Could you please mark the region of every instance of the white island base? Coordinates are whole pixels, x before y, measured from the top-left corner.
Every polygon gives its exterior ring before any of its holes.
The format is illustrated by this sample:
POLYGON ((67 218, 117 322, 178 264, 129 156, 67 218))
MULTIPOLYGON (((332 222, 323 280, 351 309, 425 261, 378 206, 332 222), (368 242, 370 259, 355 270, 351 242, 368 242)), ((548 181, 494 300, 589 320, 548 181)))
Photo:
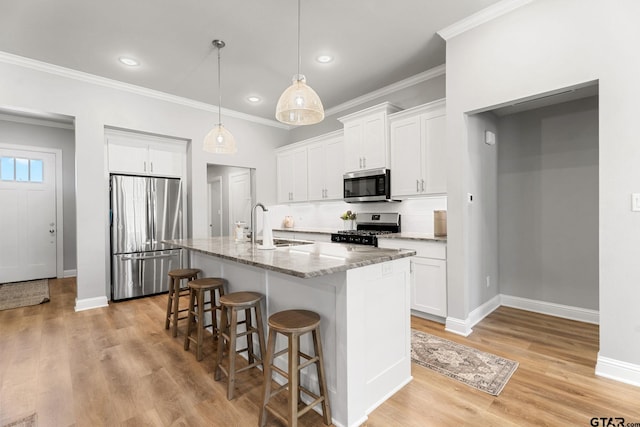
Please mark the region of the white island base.
MULTIPOLYGON (((228 292, 255 291, 267 295, 263 309, 265 326, 270 315, 281 310, 294 309, 309 309, 321 315, 321 334, 333 422, 337 426, 357 426, 365 423, 368 414, 411 380, 410 329, 410 297, 409 293, 410 265, 409 258, 402 258, 311 278, 301 278, 204 254, 196 251, 190 251, 191 265, 203 270, 203 277, 225 277, 229 282, 228 292)), ((316 393, 318 389, 315 369, 311 367, 301 372, 301 383, 316 393)), ((312 355, 310 334, 301 338, 301 350, 312 355)), ((280 336, 275 351, 285 347, 285 339, 280 336)), ((278 359, 278 366, 285 367, 286 357, 278 359)), ((238 348, 245 346, 245 342, 239 342, 238 348)))

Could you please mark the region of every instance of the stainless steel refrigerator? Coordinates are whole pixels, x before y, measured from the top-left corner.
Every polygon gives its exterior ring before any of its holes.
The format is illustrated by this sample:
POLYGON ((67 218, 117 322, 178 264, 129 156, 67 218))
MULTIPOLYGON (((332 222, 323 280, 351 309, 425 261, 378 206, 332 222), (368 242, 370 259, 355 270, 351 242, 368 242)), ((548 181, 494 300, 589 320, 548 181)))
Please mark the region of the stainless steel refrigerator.
POLYGON ((172 249, 161 241, 182 238, 182 207, 181 180, 176 178, 164 178, 118 175, 110 175, 111 243, 112 264, 111 277, 111 297, 114 301, 166 292, 168 288, 168 270, 181 268, 182 249, 172 249))

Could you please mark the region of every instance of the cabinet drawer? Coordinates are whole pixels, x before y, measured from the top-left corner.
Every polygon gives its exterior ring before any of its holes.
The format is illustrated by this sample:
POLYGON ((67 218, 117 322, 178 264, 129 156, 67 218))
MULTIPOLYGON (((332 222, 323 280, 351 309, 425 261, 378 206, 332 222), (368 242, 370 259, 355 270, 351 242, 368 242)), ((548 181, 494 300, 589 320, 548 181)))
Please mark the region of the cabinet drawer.
POLYGON ((416 256, 421 257, 446 260, 446 243, 444 242, 427 241, 404 239, 397 239, 379 238, 378 243, 379 247, 393 249, 408 249, 416 251, 416 256))

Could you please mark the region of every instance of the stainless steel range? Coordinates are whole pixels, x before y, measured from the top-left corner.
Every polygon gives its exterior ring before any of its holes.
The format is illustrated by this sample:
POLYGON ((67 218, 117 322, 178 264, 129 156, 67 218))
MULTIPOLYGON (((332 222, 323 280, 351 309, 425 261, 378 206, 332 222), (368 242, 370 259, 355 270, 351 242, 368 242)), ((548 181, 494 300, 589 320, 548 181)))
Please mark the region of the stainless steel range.
POLYGON ((358 244, 374 246, 378 247, 378 241, 377 236, 382 234, 393 233, 397 233, 401 231, 400 213, 358 213, 356 217, 356 230, 346 231, 341 231, 331 234, 331 242, 358 244))

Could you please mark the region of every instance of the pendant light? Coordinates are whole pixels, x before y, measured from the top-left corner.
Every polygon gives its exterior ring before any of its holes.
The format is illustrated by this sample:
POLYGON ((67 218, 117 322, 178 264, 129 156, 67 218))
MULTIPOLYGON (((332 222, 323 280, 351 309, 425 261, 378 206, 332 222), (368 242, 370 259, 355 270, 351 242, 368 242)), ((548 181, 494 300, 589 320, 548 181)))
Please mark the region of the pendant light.
POLYGON ((306 80, 304 75, 300 74, 300 66, 301 62, 300 51, 300 0, 298 0, 298 32, 297 37, 298 47, 298 70, 297 74, 293 76, 292 85, 283 92, 278 101, 275 115, 277 120, 284 123, 292 125, 309 125, 321 122, 324 118, 324 111, 322 103, 316 92, 306 84, 306 80))
POLYGON ((220 51, 225 45, 224 41, 215 39, 211 43, 217 48, 218 66, 218 92, 219 96, 218 109, 218 124, 206 135, 203 146, 203 150, 209 152, 220 154, 233 154, 237 152, 237 149, 235 139, 231 133, 224 127, 221 121, 221 84, 220 51))

